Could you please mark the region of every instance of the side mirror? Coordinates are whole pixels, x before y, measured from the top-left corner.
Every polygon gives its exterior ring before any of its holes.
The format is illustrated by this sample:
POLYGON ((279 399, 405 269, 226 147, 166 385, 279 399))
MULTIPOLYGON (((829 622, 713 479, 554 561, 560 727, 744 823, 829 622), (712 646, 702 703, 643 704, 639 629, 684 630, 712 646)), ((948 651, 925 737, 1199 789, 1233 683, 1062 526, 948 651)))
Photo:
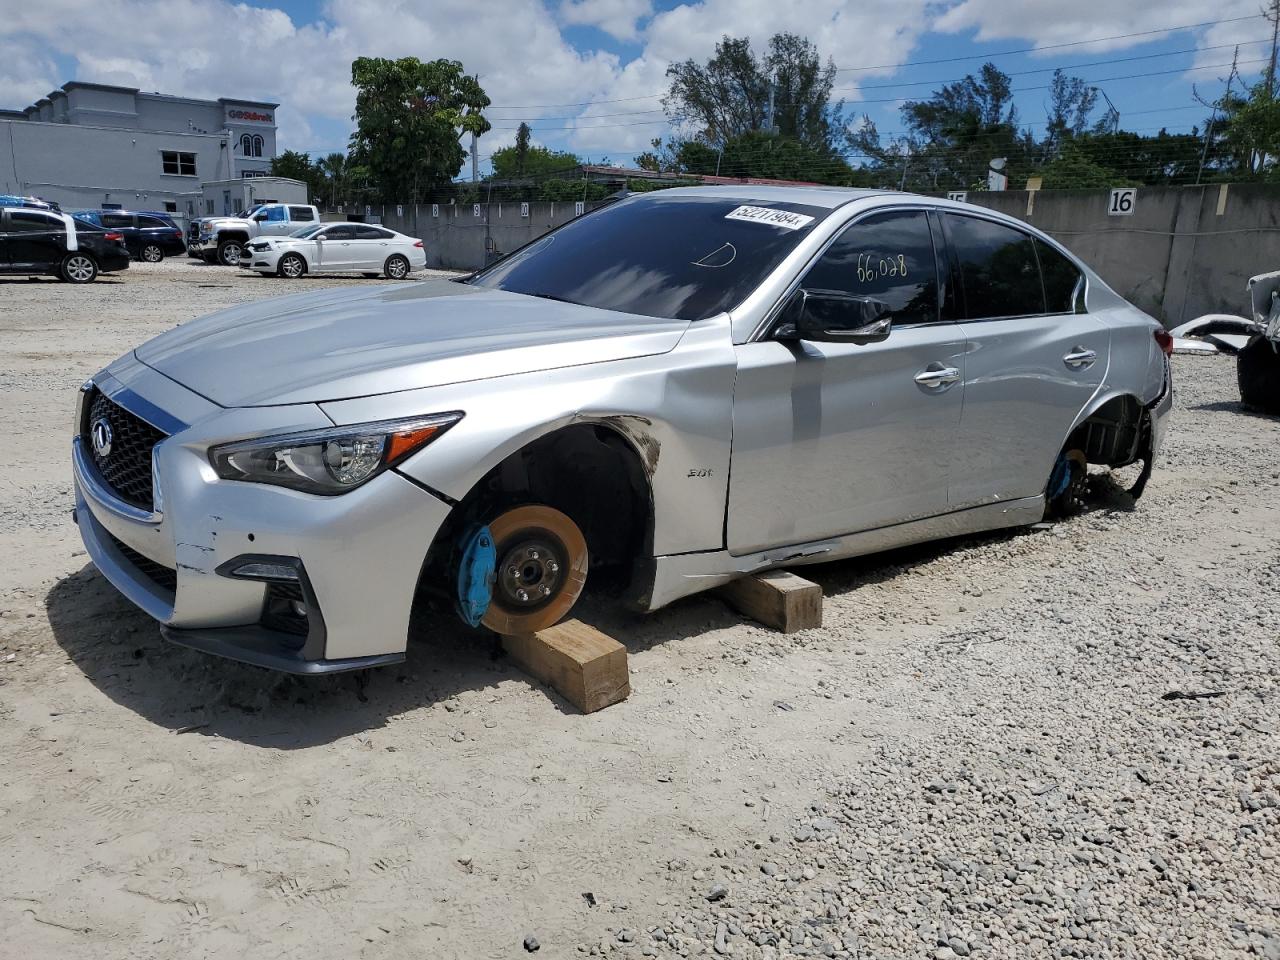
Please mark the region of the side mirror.
POLYGON ((852 343, 860 345, 883 341, 890 335, 892 325, 891 310, 887 304, 872 297, 853 295, 838 291, 801 289, 796 293, 784 314, 784 320, 776 335, 778 339, 798 339, 822 342, 852 343))

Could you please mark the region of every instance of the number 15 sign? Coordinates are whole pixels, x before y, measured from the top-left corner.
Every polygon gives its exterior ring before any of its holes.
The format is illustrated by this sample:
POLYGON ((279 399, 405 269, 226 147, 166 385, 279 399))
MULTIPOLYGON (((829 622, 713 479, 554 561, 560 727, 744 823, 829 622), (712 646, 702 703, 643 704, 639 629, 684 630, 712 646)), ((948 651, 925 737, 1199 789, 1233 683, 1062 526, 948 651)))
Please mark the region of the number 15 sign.
POLYGON ((1108 215, 1115 216, 1129 216, 1134 214, 1137 189, 1132 187, 1116 188, 1111 190, 1108 207, 1108 215))

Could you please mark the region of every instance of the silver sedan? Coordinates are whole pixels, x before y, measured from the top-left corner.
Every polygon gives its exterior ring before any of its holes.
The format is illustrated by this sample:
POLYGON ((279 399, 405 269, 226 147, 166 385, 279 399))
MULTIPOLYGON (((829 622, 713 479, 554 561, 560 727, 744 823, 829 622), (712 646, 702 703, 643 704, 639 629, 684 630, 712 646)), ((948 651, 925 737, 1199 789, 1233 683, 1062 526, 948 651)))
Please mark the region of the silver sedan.
POLYGON ((284 237, 260 237, 246 243, 238 265, 242 268, 293 279, 312 273, 359 272, 368 277, 384 276, 403 281, 412 271, 424 269, 426 262, 423 241, 377 225, 358 223, 321 223, 308 225, 284 237))
POLYGON ((842 558, 924 540, 1033 523, 1076 505, 1088 466, 1143 464, 1132 495, 1142 494, 1172 406, 1168 335, 1056 242, 1022 222, 977 207, 893 192, 747 186, 675 189, 623 199, 575 220, 478 273, 457 281, 425 281, 370 290, 332 289, 237 307, 178 327, 119 359, 83 385, 73 446, 77 521, 93 563, 176 643, 276 669, 317 674, 401 661, 415 604, 504 633, 538 629, 565 617, 589 584, 647 611, 753 571, 842 558))

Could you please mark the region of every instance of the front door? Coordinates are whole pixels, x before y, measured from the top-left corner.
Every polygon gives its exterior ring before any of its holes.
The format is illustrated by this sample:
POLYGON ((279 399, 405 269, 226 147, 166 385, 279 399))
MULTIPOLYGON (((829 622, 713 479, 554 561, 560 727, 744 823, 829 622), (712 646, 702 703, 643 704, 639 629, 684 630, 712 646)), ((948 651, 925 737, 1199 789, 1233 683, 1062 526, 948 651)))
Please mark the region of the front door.
POLYGON ((357 269, 355 262, 355 235, 352 225, 336 225, 323 230, 318 239, 319 261, 321 269, 333 271, 348 271, 357 269))
POLYGON ((1083 310, 1084 279, 1078 268, 1049 244, 1007 224, 959 214, 946 214, 943 218, 960 277, 966 345, 964 409, 951 483, 953 504, 958 507, 1036 496, 1044 491, 1054 463, 1075 420, 1103 382, 1109 359, 1109 328, 1083 310))
POLYGON ((36 210, 10 210, 7 215, 6 231, 9 262, 13 267, 28 267, 35 270, 43 271, 51 269, 62 261, 67 252, 67 235, 65 223, 60 216, 36 210))
POLYGON ((836 291, 877 300, 886 305, 894 325, 885 341, 865 345, 769 339, 739 345, 733 415, 733 442, 726 546, 734 555, 812 541, 944 513, 949 507, 948 481, 962 410, 965 338, 951 316, 951 301, 937 267, 933 224, 924 210, 897 210, 870 215, 846 228, 801 280, 802 289, 836 291))

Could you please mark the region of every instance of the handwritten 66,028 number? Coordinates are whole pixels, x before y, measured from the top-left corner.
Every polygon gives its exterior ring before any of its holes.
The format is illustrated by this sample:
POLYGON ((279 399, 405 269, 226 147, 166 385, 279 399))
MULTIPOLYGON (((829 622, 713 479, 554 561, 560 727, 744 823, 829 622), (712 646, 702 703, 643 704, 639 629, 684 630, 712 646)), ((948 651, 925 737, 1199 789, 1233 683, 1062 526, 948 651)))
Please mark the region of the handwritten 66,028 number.
POLYGON ((907 263, 903 254, 882 256, 870 253, 863 253, 858 256, 856 272, 857 279, 861 283, 871 282, 884 277, 900 277, 905 278, 907 274, 907 263))

